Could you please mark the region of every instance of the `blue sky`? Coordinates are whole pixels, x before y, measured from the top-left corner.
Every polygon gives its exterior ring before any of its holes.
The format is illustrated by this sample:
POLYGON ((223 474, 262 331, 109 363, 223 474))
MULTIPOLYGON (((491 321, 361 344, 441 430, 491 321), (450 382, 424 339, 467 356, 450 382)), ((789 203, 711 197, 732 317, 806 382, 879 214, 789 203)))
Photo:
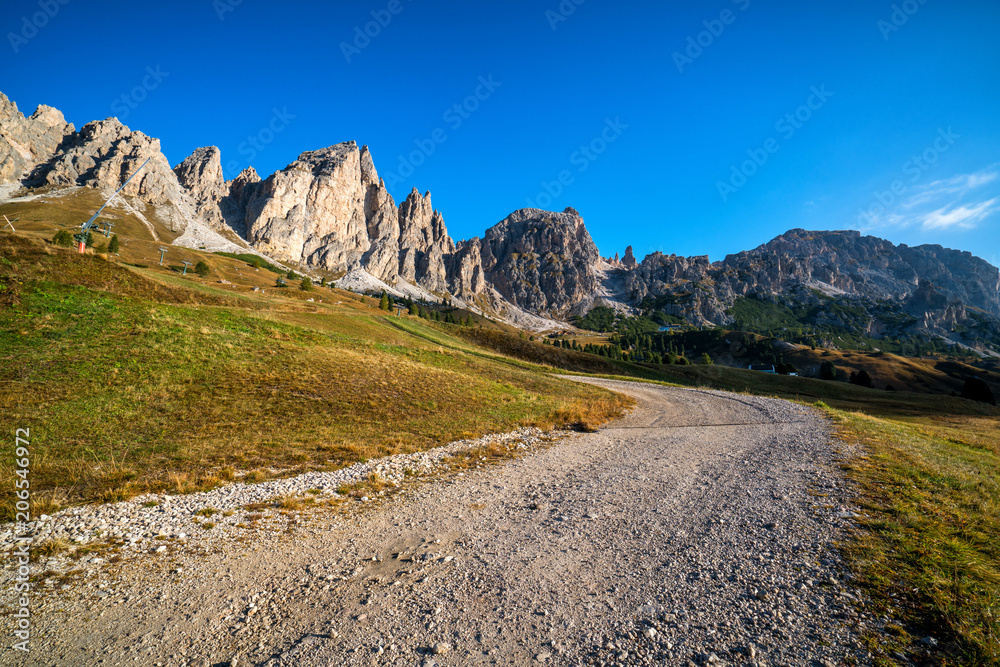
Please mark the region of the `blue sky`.
POLYGON ((203 144, 220 146, 228 178, 250 163, 265 177, 307 151, 350 139, 369 146, 398 203, 413 187, 431 192, 454 238, 474 237, 520 207, 578 208, 603 254, 612 255, 631 243, 640 258, 652 250, 720 259, 726 254, 752 248, 791 228, 854 229, 913 245, 929 242, 964 249, 1000 264, 1000 5, 992 0, 939 0, 811 2, 732 0, 679 3, 584 0, 441 2, 430 0, 383 0, 337 3, 206 0, 159 3, 7 0, 0 11, 0 89, 29 114, 40 102, 57 107, 76 125, 113 115, 157 139, 174 165, 203 144))

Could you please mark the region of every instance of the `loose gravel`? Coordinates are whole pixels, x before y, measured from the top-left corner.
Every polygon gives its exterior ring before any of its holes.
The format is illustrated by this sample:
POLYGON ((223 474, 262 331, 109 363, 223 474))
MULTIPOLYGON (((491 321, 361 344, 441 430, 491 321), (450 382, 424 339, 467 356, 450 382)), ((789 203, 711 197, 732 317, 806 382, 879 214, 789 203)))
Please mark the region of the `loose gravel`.
MULTIPOLYGON (((122 502, 73 508, 23 524, 0 524, 0 553, 10 554, 23 546, 35 550, 58 543, 65 549, 56 556, 33 562, 29 568, 30 576, 42 578, 43 590, 59 584, 63 591, 72 587, 59 579, 71 570, 88 575, 99 575, 106 561, 106 552, 113 550, 117 562, 149 553, 162 553, 174 547, 218 548, 221 542, 240 541, 240 528, 274 528, 299 521, 298 513, 282 511, 285 506, 308 510, 310 504, 353 498, 363 503, 373 502, 411 481, 449 470, 446 459, 459 453, 496 445, 516 451, 530 449, 564 436, 558 433, 545 434, 537 428, 526 428, 507 433, 488 435, 478 439, 456 441, 429 451, 397 455, 360 463, 331 472, 313 472, 257 483, 234 483, 209 491, 182 495, 147 494, 122 502), (371 492, 370 497, 353 490, 356 484, 371 481, 373 474, 386 490, 371 492), (80 560, 80 552, 101 554, 80 560)), ((2 586, 13 585, 14 571, 4 571, 2 586)))
MULTIPOLYGON (((596 434, 576 434, 553 442, 536 430, 493 437, 525 451, 517 460, 408 485, 415 472, 441 471, 443 457, 484 443, 455 443, 439 450, 257 485, 236 484, 201 495, 145 499, 60 513, 34 527, 39 542, 61 535, 87 540, 113 538, 132 546, 82 562, 60 556, 34 566, 46 572, 33 594, 33 652, 26 656, 4 651, 3 664, 46 665, 408 665, 834 665, 871 663, 858 633, 880 631, 887 619, 872 618, 834 548, 854 519, 827 422, 814 411, 785 401, 606 380, 586 380, 636 397, 639 408, 596 434), (318 511, 259 511, 252 517, 242 506, 297 494, 332 496, 341 485, 373 473, 404 487, 403 493, 318 511), (203 507, 218 511, 210 517, 194 515, 203 507)), ((3 606, 13 605, 7 572, 3 606)))

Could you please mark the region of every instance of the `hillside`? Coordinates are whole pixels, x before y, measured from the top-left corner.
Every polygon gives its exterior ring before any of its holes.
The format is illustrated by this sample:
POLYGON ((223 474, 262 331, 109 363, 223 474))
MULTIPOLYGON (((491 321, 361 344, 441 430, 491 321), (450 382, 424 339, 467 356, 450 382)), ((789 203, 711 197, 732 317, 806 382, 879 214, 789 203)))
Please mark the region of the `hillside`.
MULTIPOLYGON (((825 399, 836 405, 862 405, 872 397, 850 385, 699 366, 677 367, 633 363, 541 344, 505 324, 429 303, 425 312, 454 313, 475 326, 459 326, 378 311, 378 300, 327 286, 305 291, 281 269, 248 254, 240 258, 162 244, 170 227, 155 220, 149 225, 124 209, 111 211, 121 243, 116 257, 59 248, 48 239, 100 203, 98 193, 84 189, 73 195, 19 205, 18 233, 0 232, 0 312, 4 410, 47 442, 48 459, 35 467, 42 506, 92 499, 116 499, 153 489, 192 490, 239 478, 253 479, 346 465, 361 458, 430 447, 458 437, 506 429, 521 424, 585 424, 599 422, 621 409, 621 402, 601 390, 563 383, 547 375, 554 370, 623 376, 750 391, 778 382, 781 394, 825 399), (206 277, 184 269, 184 263, 208 265, 206 277), (275 286, 280 276, 289 286, 275 286)), ((902 403, 913 404, 907 389, 948 393, 967 369, 956 362, 926 362, 836 352, 833 360, 843 369, 870 368, 879 382, 895 381, 902 403)), ((827 353, 804 348, 793 359, 803 366, 827 353)), ((968 401, 952 398, 959 413, 968 401)), ((98 250, 108 241, 97 235, 98 250)))
MULTIPOLYGON (((311 291, 274 287, 276 274, 235 259, 193 250, 171 248, 162 268, 155 262, 157 244, 141 238, 124 238, 119 261, 55 247, 32 233, 0 233, 0 405, 12 423, 30 425, 33 442, 44 443, 44 454, 33 459, 32 484, 37 513, 65 503, 125 498, 147 490, 191 491, 235 479, 256 479, 345 466, 360 459, 427 448, 459 438, 531 424, 547 426, 597 423, 621 411, 623 401, 610 393, 554 379, 537 366, 516 363, 473 346, 454 335, 460 327, 378 310, 378 300, 317 286, 311 291), (207 277, 181 273, 180 259, 207 262, 211 272, 207 277)), ((13 506, 9 487, 3 499, 6 519, 13 506)), ((10 460, 2 464, 3 474, 12 475, 10 460)))
MULTIPOLYGON (((42 106, 27 118, 0 92, 0 201, 12 215, 32 214, 41 201, 81 198, 97 202, 85 192, 111 194, 139 165, 148 164, 120 196, 120 204, 151 231, 152 240, 183 247, 238 253, 252 251, 318 278, 350 276, 350 284, 454 304, 535 331, 554 331, 597 305, 696 326, 716 326, 777 336, 805 344, 805 337, 819 338, 827 349, 881 349, 894 353, 923 339, 987 355, 1000 355, 1000 270, 968 252, 929 245, 910 247, 851 231, 792 230, 764 244, 712 263, 707 256, 681 257, 655 252, 638 261, 629 245, 623 257, 602 258, 578 211, 570 207, 559 213, 531 208, 518 210, 485 229, 482 238, 454 240, 429 192, 412 191, 398 204, 388 192, 369 147, 348 141, 304 152, 284 168, 264 177, 250 167, 228 182, 223 176, 221 151, 213 146, 198 148, 172 168, 156 140, 111 118, 87 123, 78 132, 57 110, 42 106)), ((82 207, 71 221, 83 222, 82 207)))

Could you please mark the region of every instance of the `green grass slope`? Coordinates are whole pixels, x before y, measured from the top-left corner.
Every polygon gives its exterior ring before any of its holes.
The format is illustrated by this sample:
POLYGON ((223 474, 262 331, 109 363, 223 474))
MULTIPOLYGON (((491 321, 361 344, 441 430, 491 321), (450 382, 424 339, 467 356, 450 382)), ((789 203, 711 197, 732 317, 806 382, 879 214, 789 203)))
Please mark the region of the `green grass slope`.
MULTIPOLYGON (((600 422, 620 412, 627 401, 610 393, 553 378, 542 367, 514 363, 453 337, 459 327, 388 315, 371 307, 370 299, 345 294, 324 304, 303 302, 303 293, 275 290, 265 296, 231 291, 168 271, 133 270, 102 258, 49 247, 33 238, 0 234, 0 410, 8 427, 31 429, 31 485, 36 512, 67 503, 119 499, 152 490, 190 491, 251 474, 251 479, 345 466, 365 458, 419 450, 460 438, 531 424, 548 426, 600 422)), ((1 461, 3 519, 13 518, 13 460, 1 461)))

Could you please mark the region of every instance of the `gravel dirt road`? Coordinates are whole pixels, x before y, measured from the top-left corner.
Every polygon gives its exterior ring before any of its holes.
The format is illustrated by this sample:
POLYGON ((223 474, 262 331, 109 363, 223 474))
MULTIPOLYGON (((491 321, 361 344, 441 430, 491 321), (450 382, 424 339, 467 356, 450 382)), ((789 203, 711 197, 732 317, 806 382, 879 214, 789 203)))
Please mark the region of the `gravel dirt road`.
POLYGON ((833 665, 869 663, 856 632, 873 624, 840 564, 833 542, 842 538, 851 517, 827 422, 812 410, 779 400, 607 380, 580 379, 634 396, 639 404, 631 414, 595 433, 576 434, 511 462, 422 485, 373 507, 360 505, 348 515, 320 516, 276 534, 262 531, 244 544, 177 554, 168 562, 154 558, 115 573, 116 604, 69 590, 35 614, 36 646, 44 647, 26 658, 4 651, 7 664, 72 665, 266 665, 270 667, 364 665, 686 665, 690 664, 833 665))

